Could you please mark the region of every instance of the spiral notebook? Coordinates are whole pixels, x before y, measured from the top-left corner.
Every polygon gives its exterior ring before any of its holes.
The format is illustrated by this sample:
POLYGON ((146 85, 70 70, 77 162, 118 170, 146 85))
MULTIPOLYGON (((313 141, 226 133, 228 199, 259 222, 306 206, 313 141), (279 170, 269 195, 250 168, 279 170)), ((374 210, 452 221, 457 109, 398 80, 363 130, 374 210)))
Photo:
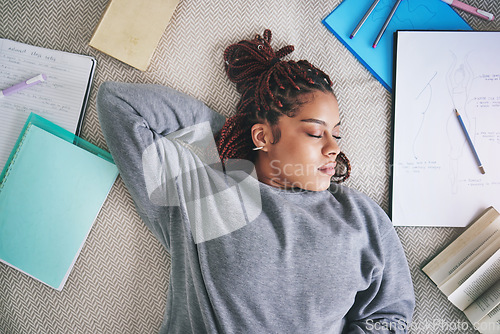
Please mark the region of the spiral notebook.
POLYGON ((60 291, 63 287, 80 252, 94 222, 118 174, 118 171, 109 153, 80 138, 45 119, 35 114, 31 113, 0 177, 0 261, 60 291))

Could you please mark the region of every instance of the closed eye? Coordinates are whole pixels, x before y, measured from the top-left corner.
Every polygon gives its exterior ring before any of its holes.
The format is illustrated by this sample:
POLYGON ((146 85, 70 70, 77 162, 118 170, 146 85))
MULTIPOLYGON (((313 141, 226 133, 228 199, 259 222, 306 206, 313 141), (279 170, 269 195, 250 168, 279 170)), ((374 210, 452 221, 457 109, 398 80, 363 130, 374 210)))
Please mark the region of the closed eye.
MULTIPOLYGON (((310 137, 317 138, 319 139, 323 137, 322 135, 318 135, 318 136, 316 135, 308 134, 310 137)), ((333 138, 337 140, 339 140, 342 138, 339 136, 332 135, 333 138)))

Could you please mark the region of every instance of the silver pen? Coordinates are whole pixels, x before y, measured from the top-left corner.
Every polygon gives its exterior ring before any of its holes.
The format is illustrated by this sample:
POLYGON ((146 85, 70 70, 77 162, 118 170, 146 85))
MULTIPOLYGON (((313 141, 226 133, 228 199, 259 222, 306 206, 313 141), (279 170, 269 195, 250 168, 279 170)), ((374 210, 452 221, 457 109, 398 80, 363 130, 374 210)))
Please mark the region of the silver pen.
POLYGON ((380 0, 375 0, 370 7, 358 24, 352 33, 351 32, 350 39, 352 39, 353 38, 364 23, 373 10, 380 0))
POLYGON ((379 33, 373 44, 373 48, 376 48, 377 45, 384 33, 393 16, 402 0, 397 0, 389 15, 386 20, 379 33))

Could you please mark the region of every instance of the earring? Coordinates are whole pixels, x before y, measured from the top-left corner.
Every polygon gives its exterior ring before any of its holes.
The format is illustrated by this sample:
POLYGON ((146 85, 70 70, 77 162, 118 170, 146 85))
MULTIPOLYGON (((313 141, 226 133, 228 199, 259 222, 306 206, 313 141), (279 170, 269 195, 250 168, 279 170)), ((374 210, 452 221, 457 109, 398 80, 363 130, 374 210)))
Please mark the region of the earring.
POLYGON ((261 147, 256 147, 251 150, 257 151, 263 149, 263 146, 259 146, 261 147))

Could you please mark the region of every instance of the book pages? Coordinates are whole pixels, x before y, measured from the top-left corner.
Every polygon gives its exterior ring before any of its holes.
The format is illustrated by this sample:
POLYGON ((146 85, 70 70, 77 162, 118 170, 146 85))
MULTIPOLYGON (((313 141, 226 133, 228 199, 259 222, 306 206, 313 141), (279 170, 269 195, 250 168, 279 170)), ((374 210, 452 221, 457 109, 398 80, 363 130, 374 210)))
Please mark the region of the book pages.
POLYGON ((491 287, 482 295, 468 307, 464 311, 464 313, 472 324, 476 324, 478 322, 486 316, 496 308, 500 303, 500 279, 496 284, 491 287))
POLYGON ((497 282, 500 276, 500 250, 499 250, 490 258, 476 271, 457 289, 447 298, 462 311, 478 298, 493 285, 497 282))
POLYGON ((496 307, 482 319, 481 319, 478 323, 474 324, 476 328, 480 333, 485 334, 496 334, 500 333, 500 305, 496 307))
POLYGON ((500 214, 492 207, 490 207, 478 218, 454 241, 448 246, 426 265, 422 269, 438 286, 444 283, 471 255, 496 234, 500 233, 500 214))
POLYGON ((462 284, 483 264, 498 250, 500 249, 500 232, 497 231, 460 266, 457 269, 444 283, 438 286, 443 293, 448 296, 462 284))
POLYGON ((92 57, 38 47, 5 39, 0 39, 0 89, 4 89, 39 74, 46 74, 47 81, 0 99, 0 162, 0 170, 3 168, 30 113, 34 112, 73 133, 78 134, 87 100, 96 63, 92 57))

